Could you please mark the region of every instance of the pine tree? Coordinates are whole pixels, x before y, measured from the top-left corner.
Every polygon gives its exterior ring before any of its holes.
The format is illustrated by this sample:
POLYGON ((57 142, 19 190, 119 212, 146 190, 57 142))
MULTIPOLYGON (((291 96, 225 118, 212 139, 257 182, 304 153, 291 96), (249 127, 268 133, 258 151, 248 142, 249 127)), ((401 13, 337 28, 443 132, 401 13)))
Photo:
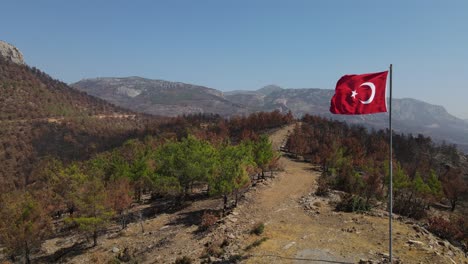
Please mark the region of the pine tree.
POLYGON ((264 173, 268 168, 268 166, 275 156, 275 154, 272 147, 272 144, 267 135, 261 135, 257 141, 253 143, 253 155, 254 161, 261 170, 262 176, 263 179, 265 177, 264 173))
POLYGON ((125 229, 127 225, 127 211, 132 203, 131 188, 130 184, 129 179, 124 178, 120 178, 110 182, 106 187, 107 193, 107 202, 110 208, 119 215, 120 220, 122 229, 125 229))
POLYGON ((237 202, 237 198, 238 190, 248 184, 250 179, 246 169, 254 164, 252 155, 248 144, 241 144, 236 146, 226 145, 222 146, 219 151, 219 164, 216 175, 210 179, 210 190, 211 194, 223 194, 223 214, 225 214, 227 209, 227 200, 229 195, 235 192, 236 196, 236 204, 237 202))
POLYGON ((75 195, 75 201, 77 208, 77 216, 68 218, 68 222, 75 222, 82 231, 86 234, 91 234, 93 239, 93 246, 97 246, 97 240, 99 232, 107 226, 113 214, 113 212, 107 201, 108 194, 105 189, 102 181, 96 177, 88 176, 86 180, 80 187, 75 195))
POLYGON ((30 193, 26 191, 16 191, 5 194, 0 197, 0 238, 3 244, 7 249, 10 255, 14 256, 21 253, 24 257, 27 264, 31 263, 30 255, 33 250, 39 247, 51 229, 50 217, 47 214, 48 212, 44 210, 45 206, 30 193))
POLYGON ((183 194, 185 198, 188 194, 193 183, 198 182, 207 182, 209 177, 214 173, 217 158, 216 157, 217 153, 214 147, 206 141, 197 139, 191 135, 178 142, 171 141, 165 144, 158 149, 155 154, 157 170, 158 174, 167 177, 175 177, 183 189, 183 194))

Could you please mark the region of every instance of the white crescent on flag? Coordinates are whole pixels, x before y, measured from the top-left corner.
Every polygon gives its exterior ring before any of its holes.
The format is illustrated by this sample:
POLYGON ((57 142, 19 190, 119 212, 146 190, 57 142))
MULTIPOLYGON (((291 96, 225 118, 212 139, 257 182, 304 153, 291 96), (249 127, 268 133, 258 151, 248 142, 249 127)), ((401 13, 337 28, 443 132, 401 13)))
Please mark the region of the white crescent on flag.
POLYGON ((362 84, 361 83, 360 87, 364 86, 368 86, 371 90, 371 95, 368 100, 364 101, 359 101, 363 104, 369 104, 374 100, 375 94, 375 89, 376 89, 374 84, 371 82, 366 82, 362 84))

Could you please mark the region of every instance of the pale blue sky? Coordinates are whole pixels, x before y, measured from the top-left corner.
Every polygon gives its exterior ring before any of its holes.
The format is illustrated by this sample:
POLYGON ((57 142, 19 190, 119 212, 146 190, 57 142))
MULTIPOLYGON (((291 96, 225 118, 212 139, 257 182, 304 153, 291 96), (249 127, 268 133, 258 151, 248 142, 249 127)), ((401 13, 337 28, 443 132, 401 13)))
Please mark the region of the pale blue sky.
POLYGON ((332 89, 341 74, 362 73, 385 70, 390 63, 394 64, 394 97, 410 97, 445 106, 449 112, 459 117, 468 119, 468 1, 430 1, 363 1, 327 0, 322 1, 224 0, 110 1, 99 0, 85 1, 43 0, 39 1, 1 0, 0 39, 14 44, 24 53, 27 63, 45 71, 54 77, 69 83, 88 77, 111 76, 137 76, 198 84, 223 90, 257 89, 270 83, 292 88, 310 87, 332 89))

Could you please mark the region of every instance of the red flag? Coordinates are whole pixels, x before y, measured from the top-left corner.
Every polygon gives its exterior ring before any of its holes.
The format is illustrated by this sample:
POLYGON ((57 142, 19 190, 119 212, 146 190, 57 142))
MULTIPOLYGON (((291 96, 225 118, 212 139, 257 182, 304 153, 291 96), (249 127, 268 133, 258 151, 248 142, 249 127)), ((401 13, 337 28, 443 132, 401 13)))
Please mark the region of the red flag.
POLYGON ((387 112, 386 101, 386 83, 388 71, 357 75, 345 75, 339 79, 337 83, 335 93, 331 100, 330 112, 334 114, 345 114, 350 115, 369 114, 383 112, 387 112))

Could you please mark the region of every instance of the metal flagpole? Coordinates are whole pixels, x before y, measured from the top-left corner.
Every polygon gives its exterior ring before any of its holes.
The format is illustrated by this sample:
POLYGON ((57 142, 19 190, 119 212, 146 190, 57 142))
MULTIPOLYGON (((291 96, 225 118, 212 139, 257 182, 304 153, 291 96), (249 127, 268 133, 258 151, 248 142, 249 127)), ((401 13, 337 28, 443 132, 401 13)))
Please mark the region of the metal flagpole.
POLYGON ((392 64, 390 64, 390 80, 389 85, 390 89, 389 110, 389 127, 390 137, 389 158, 389 174, 390 178, 389 189, 389 259, 391 264, 392 262, 392 224, 393 196, 393 178, 392 171, 393 173, 392 164, 392 64))

